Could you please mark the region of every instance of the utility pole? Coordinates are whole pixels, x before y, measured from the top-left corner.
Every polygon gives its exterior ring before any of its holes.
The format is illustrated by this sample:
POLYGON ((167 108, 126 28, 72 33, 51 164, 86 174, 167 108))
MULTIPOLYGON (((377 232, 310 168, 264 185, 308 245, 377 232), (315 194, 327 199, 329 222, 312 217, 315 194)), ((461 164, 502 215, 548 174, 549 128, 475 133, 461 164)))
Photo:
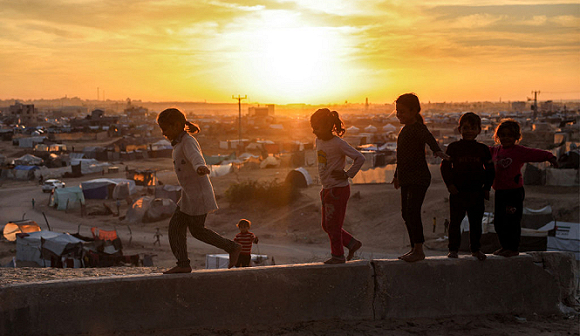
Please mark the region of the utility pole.
POLYGON ((247 95, 246 94, 243 98, 239 95, 236 97, 232 95, 232 99, 236 99, 238 100, 239 110, 239 140, 237 148, 238 150, 238 159, 241 154, 242 142, 241 144, 242 132, 242 128, 241 109, 241 100, 243 99, 247 99, 247 95))
POLYGON ((540 94, 540 91, 532 91, 532 94, 534 94, 534 103, 532 107, 533 113, 533 121, 535 121, 536 120, 538 107, 537 102, 537 95, 540 94))

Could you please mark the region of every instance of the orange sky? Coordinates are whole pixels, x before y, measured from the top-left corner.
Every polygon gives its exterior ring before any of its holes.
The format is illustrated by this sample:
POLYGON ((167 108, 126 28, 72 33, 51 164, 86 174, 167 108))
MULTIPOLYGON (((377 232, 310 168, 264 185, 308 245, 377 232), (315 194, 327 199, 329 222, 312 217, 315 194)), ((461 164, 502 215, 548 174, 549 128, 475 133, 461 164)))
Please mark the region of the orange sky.
POLYGON ((390 103, 401 93, 413 91, 424 101, 470 101, 525 100, 533 90, 541 90, 541 100, 580 99, 580 4, 576 1, 550 1, 519 0, 505 1, 431 0, 422 1, 386 0, 326 0, 228 1, 152 0, 112 1, 92 0, 0 0, 0 99, 22 99, 76 97, 90 99, 103 98, 121 100, 128 98, 149 101, 189 101, 232 102, 232 95, 247 95, 251 102, 284 104, 291 103, 319 104, 353 102, 390 103))

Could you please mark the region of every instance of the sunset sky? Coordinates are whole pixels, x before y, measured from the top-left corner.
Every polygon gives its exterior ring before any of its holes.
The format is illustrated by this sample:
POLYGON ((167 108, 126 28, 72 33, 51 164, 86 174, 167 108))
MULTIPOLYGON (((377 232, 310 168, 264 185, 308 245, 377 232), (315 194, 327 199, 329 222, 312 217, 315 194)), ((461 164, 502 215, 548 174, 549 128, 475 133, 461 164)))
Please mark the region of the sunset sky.
POLYGON ((0 0, 0 99, 24 99, 74 97, 89 99, 104 98, 117 100, 234 102, 231 95, 247 95, 250 102, 283 104, 294 103, 317 104, 351 102, 391 103, 401 93, 413 91, 424 101, 490 101, 525 100, 533 90, 540 90, 540 100, 580 99, 580 5, 579 1, 527 0, 496 1, 446 0, 411 1, 407 0, 281 0, 251 1, 134 0, 128 1, 94 0, 0 0))

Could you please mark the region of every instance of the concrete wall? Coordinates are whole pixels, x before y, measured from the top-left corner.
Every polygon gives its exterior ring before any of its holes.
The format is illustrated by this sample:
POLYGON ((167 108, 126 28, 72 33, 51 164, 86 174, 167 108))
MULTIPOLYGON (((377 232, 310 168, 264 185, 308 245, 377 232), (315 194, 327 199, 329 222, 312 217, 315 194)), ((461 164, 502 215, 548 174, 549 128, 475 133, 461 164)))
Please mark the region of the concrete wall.
POLYGON ((535 313, 542 314, 558 312, 558 303, 574 294, 575 287, 566 287, 574 277, 574 263, 571 254, 544 252, 533 256, 525 255, 508 259, 492 256, 482 262, 467 256, 454 260, 444 258, 432 258, 412 264, 397 260, 356 261, 341 265, 306 264, 302 265, 286 265, 227 270, 202 270, 190 274, 130 276, 79 279, 12 285, 0 288, 0 335, 49 335, 82 333, 97 334, 101 332, 196 327, 237 327, 245 325, 290 323, 310 320, 433 317, 467 314, 512 313, 516 314, 535 313))

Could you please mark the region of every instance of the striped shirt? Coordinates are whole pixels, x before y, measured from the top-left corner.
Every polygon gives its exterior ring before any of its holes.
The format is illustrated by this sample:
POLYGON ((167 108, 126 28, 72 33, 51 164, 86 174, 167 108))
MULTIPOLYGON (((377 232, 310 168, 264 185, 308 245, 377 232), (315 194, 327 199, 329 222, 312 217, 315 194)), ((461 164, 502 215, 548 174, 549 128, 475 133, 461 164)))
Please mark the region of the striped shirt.
POLYGON ((234 240, 235 242, 240 244, 242 247, 240 254, 251 254, 252 244, 253 243, 255 239, 255 235, 251 232, 244 233, 240 232, 236 236, 234 240))

